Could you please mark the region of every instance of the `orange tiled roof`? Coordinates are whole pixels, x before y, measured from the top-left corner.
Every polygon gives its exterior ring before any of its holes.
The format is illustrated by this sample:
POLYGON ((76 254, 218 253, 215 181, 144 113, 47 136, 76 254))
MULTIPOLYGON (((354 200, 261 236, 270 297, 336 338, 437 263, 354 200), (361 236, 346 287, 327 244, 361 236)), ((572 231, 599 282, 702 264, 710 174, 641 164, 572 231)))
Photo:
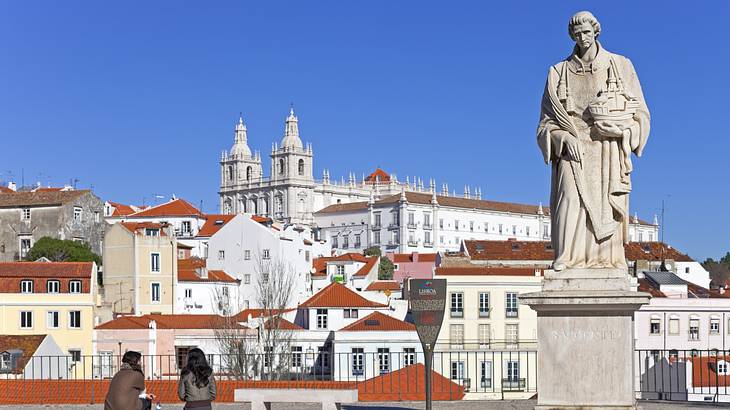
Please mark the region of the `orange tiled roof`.
POLYGON ((182 199, 176 199, 163 204, 162 204, 142 210, 129 216, 133 218, 136 217, 180 216, 190 216, 203 217, 204 215, 196 208, 188 202, 182 199))
POLYGON ((43 335, 0 335, 0 353, 3 352, 13 350, 19 350, 22 352, 22 356, 12 372, 18 374, 23 373, 25 366, 28 361, 35 353, 40 345, 46 337, 44 333, 43 335))
MULTIPOLYGON (((425 366, 420 362, 383 375, 372 378, 358 384, 359 396, 358 401, 425 401, 425 366)), ((463 387, 432 369, 431 384, 432 399, 438 401, 462 400, 466 394, 463 387)))
POLYGON ((202 258, 195 258, 183 259, 178 259, 178 281, 191 282, 212 282, 237 283, 237 280, 221 270, 208 270, 208 274, 207 278, 203 278, 196 273, 196 269, 206 268, 206 261, 202 258))
POLYGON ((627 259, 633 261, 638 260, 661 261, 668 259, 672 259, 678 262, 693 262, 692 258, 680 252, 676 249, 662 242, 631 242, 624 245, 625 253, 627 259))
POLYGON ((339 330, 341 331, 415 331, 415 325, 384 314, 380 312, 374 312, 339 330))
POLYGON ((399 284, 397 281, 387 280, 376 281, 371 283, 366 289, 368 291, 383 291, 387 290, 392 291, 400 291, 401 289, 399 284))
MULTIPOLYGON (((687 288, 687 298, 694 298, 702 299, 709 298, 730 298, 730 292, 722 293, 718 291, 707 289, 689 282, 685 281, 687 288)), ((648 293, 653 297, 661 298, 668 297, 660 289, 660 288, 651 281, 645 278, 638 280, 638 291, 648 293)))
POLYGON ((167 227, 167 225, 153 222, 120 222, 120 224, 128 230, 133 233, 137 233, 138 230, 147 228, 154 229, 159 229, 160 236, 167 236, 163 228, 167 227))
POLYGON ((16 278, 20 277, 27 278, 91 278, 93 262, 0 262, 0 278, 16 278))
POLYGON ((216 233, 226 224, 236 216, 235 214, 209 214, 204 217, 206 217, 206 221, 202 227, 198 232, 197 237, 210 237, 216 233))
POLYGON ((638 291, 641 292, 648 293, 653 297, 657 297, 662 298, 667 296, 652 284, 653 283, 646 279, 638 279, 638 291))
POLYGON ((304 328, 281 317, 277 319, 278 321, 278 326, 272 322, 276 319, 268 319, 264 324, 264 329, 270 329, 275 328, 281 330, 305 330, 304 328))
POLYGON ((314 277, 322 276, 326 276, 326 270, 327 262, 333 258, 331 257, 320 257, 318 258, 314 258, 312 262, 313 273, 310 275, 314 277))
POLYGON ((240 322, 244 322, 248 321, 248 316, 250 315, 252 319, 286 313, 296 310, 295 308, 277 309, 250 308, 252 309, 245 309, 235 315, 235 319, 240 322))
POLYGON ((377 167, 375 171, 368 175, 365 179, 366 182, 374 183, 378 181, 382 183, 389 182, 390 182, 391 176, 379 167, 377 167))
POLYGON ((259 223, 264 224, 268 224, 272 222, 273 222, 271 218, 266 217, 257 215, 253 215, 252 214, 251 219, 259 223))
MULTIPOLYGON (((515 267, 495 267, 470 265, 472 266, 448 267, 438 267, 434 270, 436 275, 445 276, 535 276, 535 268, 515 267)), ((543 270, 538 268, 540 271, 540 277, 544 273, 543 270)))
POLYGON ((465 240, 464 245, 469 255, 472 260, 545 260, 552 261, 555 256, 550 242, 540 241, 520 241, 510 240, 506 241, 492 240, 465 240))
POLYGON ((725 387, 730 386, 730 376, 717 373, 717 365, 718 361, 730 362, 730 356, 724 355, 712 356, 705 351, 703 354, 697 357, 687 357, 686 359, 692 362, 692 385, 695 387, 725 387))
POLYGON ((27 191, 23 192, 17 192, 13 191, 12 194, 4 195, 0 195, 0 207, 42 206, 56 206, 70 202, 85 194, 90 193, 90 190, 72 190, 70 191, 55 191, 31 192, 27 191))
POLYGON ((14 193, 17 192, 5 186, 0 186, 0 193, 14 193))
POLYGON ((123 316, 99 325, 94 329, 104 330, 113 329, 119 330, 132 329, 144 329, 148 328, 151 321, 155 321, 158 329, 206 329, 229 328, 246 329, 233 320, 228 320, 224 317, 219 315, 201 314, 151 314, 140 316, 123 316))
POLYGON ((317 277, 326 276, 326 267, 328 262, 347 261, 352 261, 366 264, 360 268, 353 276, 366 276, 372 269, 378 260, 378 256, 372 256, 368 257, 358 253, 348 253, 337 256, 313 258, 313 266, 314 272, 312 276, 317 277))
POLYGON ((108 201, 111 206, 115 208, 111 216, 126 216, 132 214, 136 212, 130 205, 127 205, 110 201, 108 201))
MULTIPOLYGON (((404 263, 413 262, 413 253, 392 253, 392 259, 393 263, 404 263)), ((418 253, 418 263, 425 262, 423 263, 429 262, 427 263, 436 262, 436 253, 418 253)))
POLYGON ((378 261, 379 258, 376 256, 372 256, 370 257, 366 257, 367 259, 365 265, 361 267, 358 271, 353 274, 353 276, 359 277, 366 276, 372 271, 378 261))
POLYGON ((335 308, 339 307, 346 308, 352 307, 373 308, 382 308, 387 307, 387 305, 371 301, 358 294, 358 293, 337 282, 333 282, 325 287, 305 301, 300 306, 306 308, 328 307, 335 308))

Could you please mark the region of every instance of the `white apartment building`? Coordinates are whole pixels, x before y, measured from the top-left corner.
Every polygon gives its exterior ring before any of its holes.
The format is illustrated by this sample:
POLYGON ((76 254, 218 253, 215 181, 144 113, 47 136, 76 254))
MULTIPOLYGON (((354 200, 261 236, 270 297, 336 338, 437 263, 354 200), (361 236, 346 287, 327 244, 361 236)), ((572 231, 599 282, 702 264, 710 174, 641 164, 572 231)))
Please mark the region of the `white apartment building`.
POLYGON ((378 270, 380 258, 376 256, 367 256, 357 253, 347 253, 337 256, 315 258, 312 265, 311 275, 312 293, 315 293, 327 286, 332 282, 338 282, 358 291, 366 290, 371 283, 375 282, 378 278, 378 270))
POLYGON ((229 315, 238 312, 238 306, 230 303, 234 301, 238 301, 239 281, 221 270, 208 270, 204 259, 196 258, 178 260, 177 269, 177 277, 174 307, 174 314, 204 314, 229 315))

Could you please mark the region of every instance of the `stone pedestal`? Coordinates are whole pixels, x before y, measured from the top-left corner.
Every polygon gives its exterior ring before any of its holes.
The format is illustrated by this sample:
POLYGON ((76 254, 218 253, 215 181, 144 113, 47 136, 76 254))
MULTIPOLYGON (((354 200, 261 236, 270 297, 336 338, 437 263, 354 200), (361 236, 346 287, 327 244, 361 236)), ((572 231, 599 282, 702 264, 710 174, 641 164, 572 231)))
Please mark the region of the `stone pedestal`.
POLYGON ((627 271, 611 269, 573 269, 560 272, 551 272, 546 274, 541 292, 520 295, 521 303, 529 305, 538 314, 538 404, 535 409, 635 409, 634 376, 634 343, 633 314, 641 305, 649 302, 649 295, 630 290, 630 278, 627 271))

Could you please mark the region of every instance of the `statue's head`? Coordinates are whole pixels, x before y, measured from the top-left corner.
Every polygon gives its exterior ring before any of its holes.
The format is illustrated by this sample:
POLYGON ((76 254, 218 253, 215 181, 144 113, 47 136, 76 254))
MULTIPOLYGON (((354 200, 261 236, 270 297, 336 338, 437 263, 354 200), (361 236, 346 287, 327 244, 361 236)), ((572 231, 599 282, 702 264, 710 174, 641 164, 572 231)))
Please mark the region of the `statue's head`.
POLYGON ((600 22, 588 11, 580 11, 572 16, 570 20, 568 29, 571 39, 574 40, 581 51, 585 51, 593 45, 600 34, 601 30, 600 22))

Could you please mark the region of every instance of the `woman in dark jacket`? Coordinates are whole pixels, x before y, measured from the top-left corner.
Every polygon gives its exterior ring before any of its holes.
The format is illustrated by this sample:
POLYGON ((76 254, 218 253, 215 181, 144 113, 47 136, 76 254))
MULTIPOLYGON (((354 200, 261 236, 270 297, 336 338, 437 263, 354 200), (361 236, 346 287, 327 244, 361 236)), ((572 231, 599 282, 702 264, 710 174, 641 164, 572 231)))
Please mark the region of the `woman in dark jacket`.
POLYGON ((145 390, 144 375, 140 364, 141 360, 141 353, 128 350, 123 357, 120 369, 114 376, 111 381, 104 405, 104 410, 146 410, 151 408, 151 401, 154 400, 154 396, 150 394, 140 397, 145 390))
POLYGON ((212 369, 208 364, 204 352, 198 348, 193 348, 188 352, 187 359, 187 363, 180 376, 178 387, 178 395, 180 399, 186 402, 184 410, 212 410, 212 402, 216 396, 216 388, 215 381, 212 375, 212 369))

